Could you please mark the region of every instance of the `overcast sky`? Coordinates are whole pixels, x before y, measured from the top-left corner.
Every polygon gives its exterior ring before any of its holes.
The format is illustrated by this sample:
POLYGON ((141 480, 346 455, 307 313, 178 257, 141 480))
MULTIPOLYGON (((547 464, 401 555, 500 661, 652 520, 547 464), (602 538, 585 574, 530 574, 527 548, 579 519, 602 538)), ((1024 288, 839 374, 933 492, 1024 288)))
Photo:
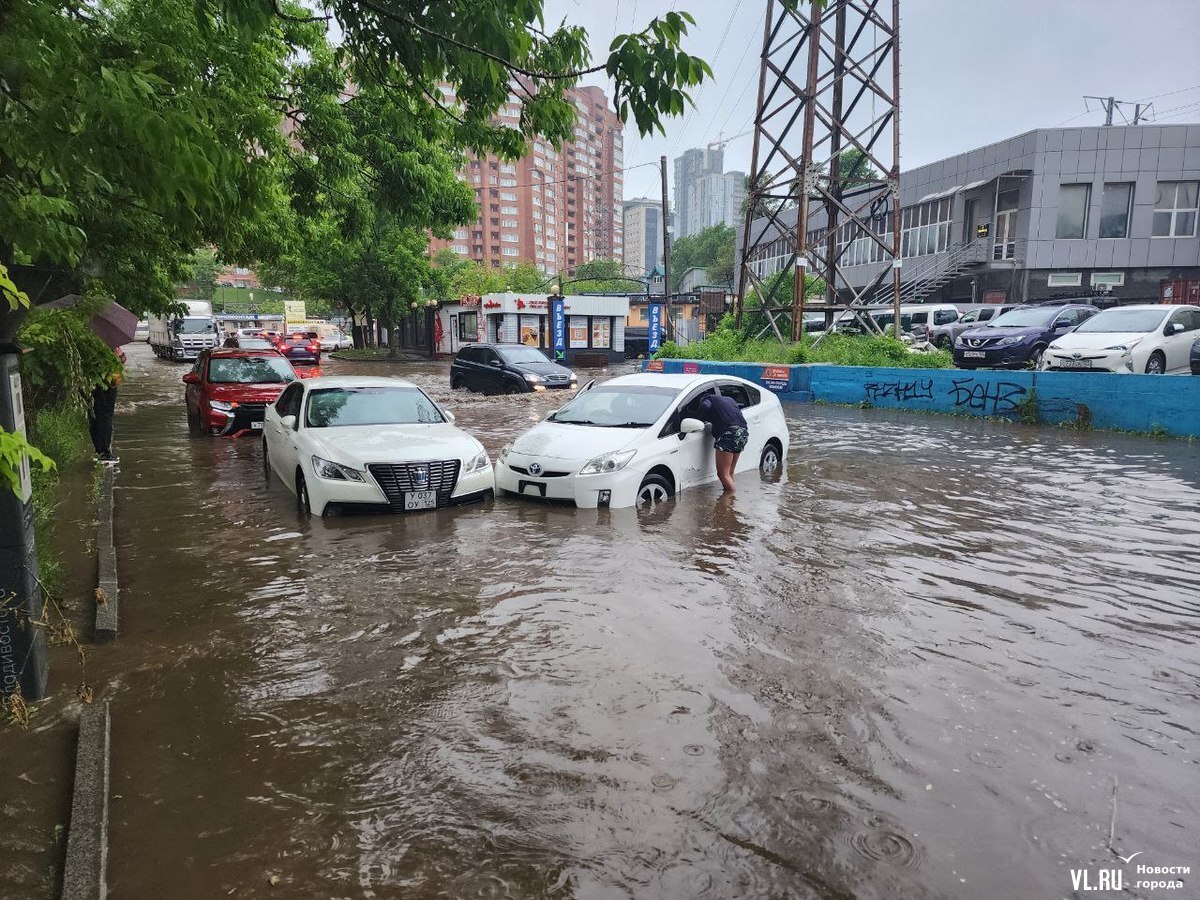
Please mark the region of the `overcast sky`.
MULTIPOLYGON (((1084 114, 1085 93, 1133 101, 1152 98, 1160 122, 1200 122, 1200 0, 901 0, 901 155, 903 168, 908 169, 1036 128, 1068 124, 1103 124, 1103 111, 1084 114)), ((546 0, 548 26, 564 19, 588 29, 596 63, 604 60, 614 34, 640 30, 653 17, 674 8, 690 11, 697 21, 684 49, 709 61, 716 77, 695 93, 696 109, 665 123, 667 135, 642 140, 631 123, 625 130, 625 165, 656 162, 665 153, 669 162, 685 149, 704 145, 722 134, 728 139, 725 170, 749 170, 758 69, 767 0, 546 0)), ((660 196, 658 171, 650 166, 625 172, 625 197, 660 196)), ((602 74, 588 81, 612 92, 602 74)))

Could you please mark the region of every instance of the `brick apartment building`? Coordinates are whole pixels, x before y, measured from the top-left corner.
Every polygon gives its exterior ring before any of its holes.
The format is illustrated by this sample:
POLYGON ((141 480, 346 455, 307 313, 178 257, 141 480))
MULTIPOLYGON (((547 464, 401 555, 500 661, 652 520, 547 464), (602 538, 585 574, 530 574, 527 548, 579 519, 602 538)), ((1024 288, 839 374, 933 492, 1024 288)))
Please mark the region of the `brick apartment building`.
MULTIPOLYGON (((447 247, 459 255, 497 268, 526 260, 548 273, 570 272, 578 265, 596 259, 622 258, 623 140, 622 123, 609 107, 607 95, 599 87, 581 87, 568 92, 577 109, 574 139, 565 143, 559 152, 545 140, 533 139, 529 153, 518 161, 506 162, 493 155, 470 155, 461 176, 473 187, 480 217, 474 222, 457 228, 450 240, 432 240, 431 254, 447 247)), ((520 99, 512 94, 498 116, 501 123, 516 127, 520 117, 520 99)), ((451 87, 441 88, 448 103, 455 102, 451 87)))

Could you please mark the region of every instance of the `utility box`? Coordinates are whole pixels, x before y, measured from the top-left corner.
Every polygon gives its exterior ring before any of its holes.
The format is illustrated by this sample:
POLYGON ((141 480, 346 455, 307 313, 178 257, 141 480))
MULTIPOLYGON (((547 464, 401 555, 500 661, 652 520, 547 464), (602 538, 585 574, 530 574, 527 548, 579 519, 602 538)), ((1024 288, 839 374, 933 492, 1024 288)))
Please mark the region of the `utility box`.
MULTIPOLYGON (((0 484, 0 691, 5 696, 11 695, 19 684, 23 698, 29 701, 41 700, 45 695, 48 667, 44 629, 34 623, 42 620, 43 604, 39 585, 29 464, 26 458, 21 469, 17 493, 0 484)), ((0 426, 6 431, 25 435, 25 420, 17 353, 0 350, 0 426)))

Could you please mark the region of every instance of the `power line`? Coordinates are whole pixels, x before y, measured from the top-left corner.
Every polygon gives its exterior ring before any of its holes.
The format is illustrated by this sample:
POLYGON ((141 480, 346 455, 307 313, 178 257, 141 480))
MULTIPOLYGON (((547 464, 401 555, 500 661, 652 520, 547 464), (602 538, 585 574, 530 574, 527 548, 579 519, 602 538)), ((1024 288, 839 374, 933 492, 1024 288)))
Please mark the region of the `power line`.
POLYGON ((1151 100, 1157 99, 1168 96, 1172 96, 1194 90, 1200 89, 1200 84, 1192 86, 1143 98, 1133 102, 1142 103, 1151 100))
POLYGON ((549 181, 541 180, 526 183, 510 185, 478 185, 468 182, 474 189, 481 190, 487 189, 502 190, 510 190, 528 187, 544 187, 598 179, 604 176, 619 172, 623 173, 634 169, 659 165, 656 163, 644 163, 634 165, 602 170, 592 174, 579 174, 569 175, 562 179, 549 181))

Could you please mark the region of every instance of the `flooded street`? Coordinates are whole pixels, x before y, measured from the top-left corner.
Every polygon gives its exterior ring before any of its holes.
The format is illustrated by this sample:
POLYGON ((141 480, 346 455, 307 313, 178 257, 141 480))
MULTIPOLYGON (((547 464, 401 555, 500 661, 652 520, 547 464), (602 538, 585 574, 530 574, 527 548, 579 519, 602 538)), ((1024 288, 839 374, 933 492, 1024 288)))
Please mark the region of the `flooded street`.
MULTIPOLYGON (((120 562, 122 637, 89 661, 89 679, 113 705, 110 896, 119 900, 259 897, 311 898, 1055 898, 1072 896, 1071 869, 1120 865, 1108 847, 1149 865, 1200 865, 1200 446, 1116 435, 818 406, 788 406, 792 445, 785 483, 742 476, 734 503, 703 487, 651 515, 501 501, 422 514, 302 520, 278 479, 265 487, 258 442, 189 437, 179 380, 184 371, 134 346, 118 412, 117 548, 120 562)), ((563 399, 551 396, 487 398, 449 391, 445 363, 402 367, 495 453, 563 399)), ((329 372, 375 374, 382 367, 334 362, 329 372)))

